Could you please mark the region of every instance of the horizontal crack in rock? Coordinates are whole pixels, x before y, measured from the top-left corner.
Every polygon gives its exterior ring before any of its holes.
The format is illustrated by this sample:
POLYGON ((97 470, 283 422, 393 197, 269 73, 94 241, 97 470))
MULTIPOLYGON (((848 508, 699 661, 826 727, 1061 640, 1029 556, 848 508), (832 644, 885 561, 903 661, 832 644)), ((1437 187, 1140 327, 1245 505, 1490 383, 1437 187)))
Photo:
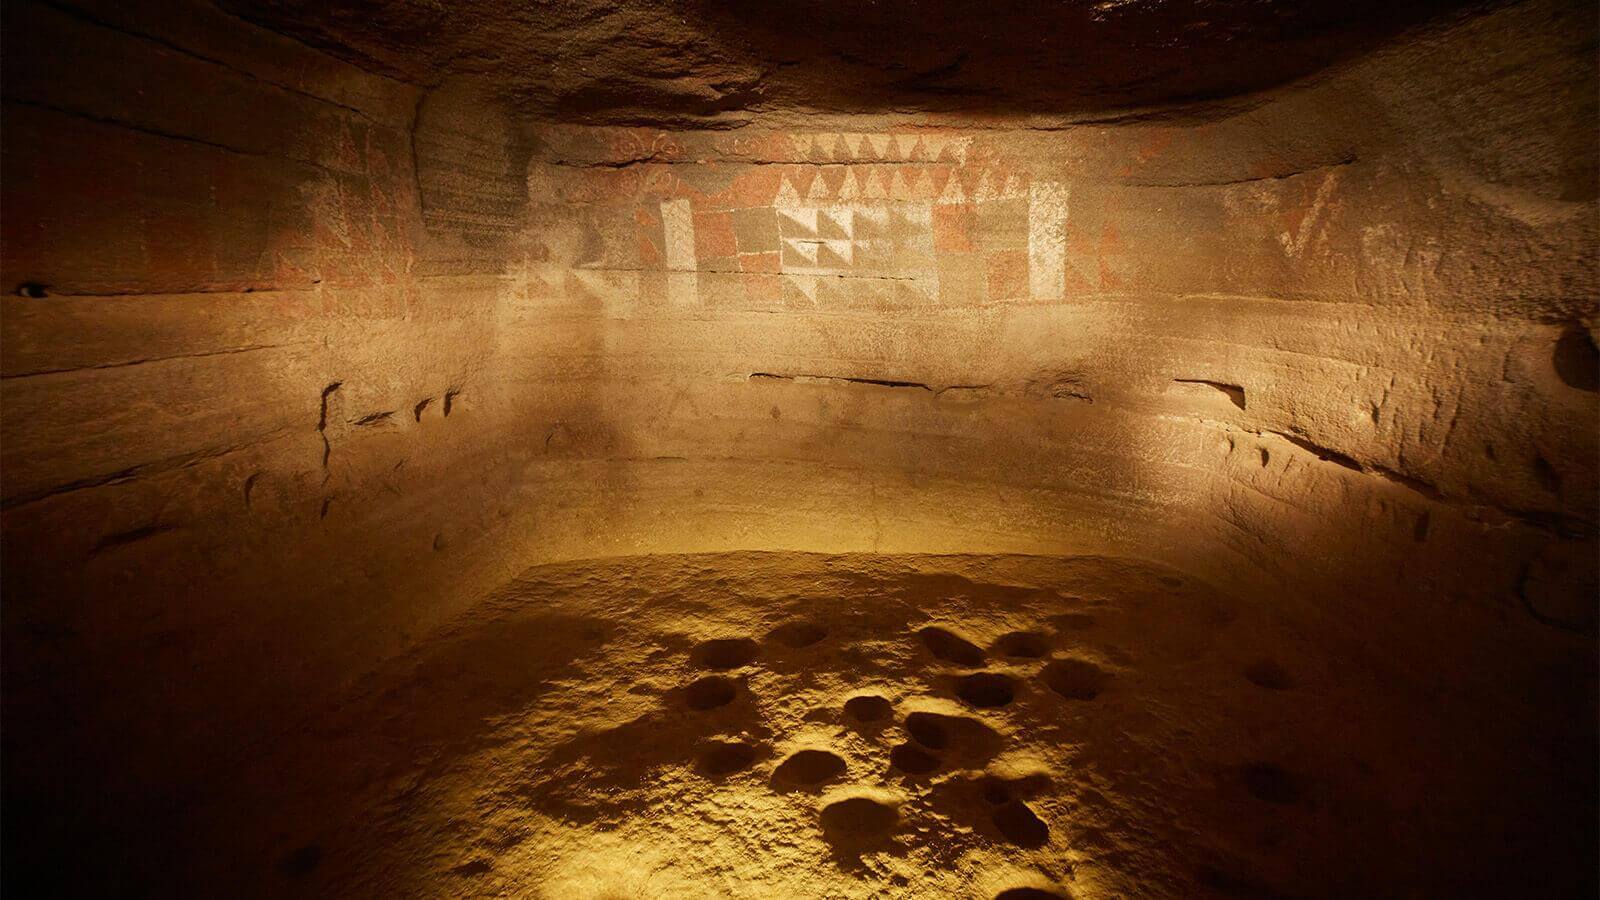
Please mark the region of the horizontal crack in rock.
POLYGON ((808 374, 781 374, 756 372, 748 375, 748 379, 779 380, 803 383, 807 382, 824 383, 839 383, 858 384, 894 388, 913 388, 936 393, 936 388, 920 382, 840 376, 835 376, 808 374))

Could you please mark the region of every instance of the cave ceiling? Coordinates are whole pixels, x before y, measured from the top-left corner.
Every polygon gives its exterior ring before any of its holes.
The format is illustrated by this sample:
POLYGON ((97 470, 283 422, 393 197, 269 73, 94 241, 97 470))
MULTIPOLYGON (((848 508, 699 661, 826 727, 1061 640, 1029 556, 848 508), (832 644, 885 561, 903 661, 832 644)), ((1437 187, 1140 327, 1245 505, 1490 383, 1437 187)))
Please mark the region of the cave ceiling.
POLYGON ((526 115, 551 120, 610 124, 736 126, 759 114, 939 113, 968 119, 1042 114, 1086 119, 1112 112, 1198 104, 1268 88, 1318 71, 1464 5, 1460 0, 1397 3, 1380 0, 999 0, 990 3, 967 0, 665 0, 646 2, 490 0, 222 0, 230 11, 376 71, 426 86, 465 74, 481 78, 526 115))

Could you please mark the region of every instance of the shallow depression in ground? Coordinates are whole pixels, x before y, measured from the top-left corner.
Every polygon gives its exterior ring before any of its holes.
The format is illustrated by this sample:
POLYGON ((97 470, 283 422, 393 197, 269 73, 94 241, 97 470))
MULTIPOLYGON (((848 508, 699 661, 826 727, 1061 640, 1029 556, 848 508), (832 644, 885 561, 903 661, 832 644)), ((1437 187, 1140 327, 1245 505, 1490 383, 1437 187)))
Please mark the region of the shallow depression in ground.
POLYGON ((334 892, 485 895, 537 885, 541 896, 726 897, 823 896, 1110 896, 1289 891, 1309 878, 1361 894, 1408 882, 1407 857, 1441 851, 1428 831, 1371 841, 1395 790, 1430 789, 1438 818, 1484 816, 1480 800, 1449 786, 1483 776, 1494 756, 1447 750, 1473 728, 1473 711, 1445 706, 1419 719, 1410 705, 1426 685, 1405 683, 1398 670, 1348 671, 1336 650, 1309 643, 1260 607, 1158 566, 1113 558, 959 558, 735 554, 619 560, 533 569, 464 621, 440 644, 420 649, 323 722, 319 735, 277 755, 281 820, 280 878, 334 892), (316 796, 317 781, 342 785, 342 796, 316 796), (1407 737, 1403 754, 1378 735, 1407 737))

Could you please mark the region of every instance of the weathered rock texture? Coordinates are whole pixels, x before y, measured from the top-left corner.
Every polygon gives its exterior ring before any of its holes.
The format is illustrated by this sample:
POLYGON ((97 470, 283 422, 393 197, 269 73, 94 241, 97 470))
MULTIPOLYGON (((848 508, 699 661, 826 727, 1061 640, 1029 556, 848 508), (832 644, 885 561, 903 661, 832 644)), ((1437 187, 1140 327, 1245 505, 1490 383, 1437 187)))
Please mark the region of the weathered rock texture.
POLYGON ((464 560, 473 536, 501 521, 509 474, 507 441, 494 435, 502 381, 494 372, 504 253, 523 203, 520 158, 507 119, 447 90, 427 92, 364 72, 202 5, 17 5, 5 9, 3 323, 5 674, 7 723, 52 722, 60 726, 6 728, 7 851, 62 842, 61 826, 92 834, 122 807, 183 802, 147 777, 150 767, 204 772, 234 764, 253 725, 281 722, 296 709, 387 656, 523 565, 464 560))
POLYGON ((1588 798, 1563 782, 1580 760, 1520 692, 1441 692, 1362 629, 1298 629, 1275 608, 1148 563, 1100 557, 739 553, 576 562, 537 567, 365 683, 347 702, 266 749, 229 793, 244 798, 231 807, 208 804, 182 824, 211 838, 187 869, 200 884, 235 881, 232 871, 259 871, 255 892, 356 896, 717 897, 999 897, 1028 886, 1048 897, 1485 896, 1527 893, 1529 873, 1571 873, 1543 896, 1583 896, 1588 877, 1576 864, 1594 854, 1588 798), (1482 737, 1486 718, 1518 732, 1511 742, 1482 737))
MULTIPOLYGON (((1593 803, 1593 748, 1598 444, 1596 26, 1590 7, 1558 0, 1480 7, 1127 3, 1011 5, 980 22, 949 4, 783 5, 760 21, 731 4, 389 5, 68 2, 5 6, 1 367, 7 879, 51 870, 88 834, 114 848, 142 815, 183 816, 272 742, 529 565, 604 557, 734 550, 1129 556, 1188 573, 1308 634, 1369 641, 1428 688, 1527 715, 1491 741, 1501 754, 1523 733, 1593 803)), ((170 869, 109 850, 75 877, 161 879, 170 869)), ((1319 893, 1274 874, 1273 889, 1319 893)))
POLYGON ((532 116, 611 123, 688 124, 734 127, 777 114, 805 120, 821 112, 943 111, 970 114, 1126 112, 1131 107, 1207 102, 1304 76, 1437 13, 1469 6, 1459 0, 1427 0, 1399 5, 1369 0, 1306 0, 1292 4, 1221 0, 1033 0, 983 5, 954 0, 876 0, 870 3, 810 3, 774 0, 758 11, 729 0, 672 0, 656 4, 577 0, 533 6, 511 0, 466 0, 457 4, 334 2, 310 0, 223 0, 226 8, 377 70, 420 84, 434 84, 452 74, 483 73, 506 100, 532 116))

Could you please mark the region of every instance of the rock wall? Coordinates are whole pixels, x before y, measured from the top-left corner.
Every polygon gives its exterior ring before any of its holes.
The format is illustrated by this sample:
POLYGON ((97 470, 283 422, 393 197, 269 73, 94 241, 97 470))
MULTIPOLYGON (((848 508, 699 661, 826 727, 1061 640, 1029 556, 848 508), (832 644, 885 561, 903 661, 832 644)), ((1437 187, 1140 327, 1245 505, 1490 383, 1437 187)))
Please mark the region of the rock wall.
POLYGON ((1562 630, 1592 631, 1596 478, 1594 98, 1586 91, 1594 26, 1581 11, 1535 2, 1428 33, 1289 89, 1244 99, 1225 115, 1150 117, 1038 129, 993 122, 843 118, 796 127, 693 132, 551 126, 534 128, 526 280, 509 304, 502 335, 524 443, 538 453, 530 485, 579 521, 566 554, 754 548, 1135 553, 1234 578, 1265 572, 1339 618, 1375 609, 1426 629, 1442 614, 1527 617, 1562 630))
POLYGON ((595 127, 519 118, 480 80, 416 85, 373 74, 201 4, 83 2, 6 6, 1 400, 7 714, 67 722, 59 743, 6 754, 8 784, 62 753, 202 766, 293 720, 297 707, 358 677, 528 564, 616 555, 741 549, 1134 555, 1167 563, 1300 612, 1320 628, 1358 630, 1380 621, 1384 642, 1430 660, 1489 660, 1478 678, 1536 677, 1593 635, 1597 460, 1595 22, 1574 4, 1533 0, 1425 32, 1291 86, 1206 106, 1076 121, 1012 115, 774 115, 728 131, 595 127))
POLYGON ((3 376, 4 671, 7 722, 58 723, 59 727, 6 730, 7 803, 56 805, 80 792, 120 804, 148 800, 150 770, 170 766, 200 774, 448 617, 515 570, 473 549, 503 514, 493 502, 510 479, 498 421, 496 312, 508 239, 522 207, 525 157, 505 116, 454 84, 428 91, 367 73, 198 3, 10 4, 5 9, 4 93, 3 376), (106 785, 85 777, 103 767, 106 785))

